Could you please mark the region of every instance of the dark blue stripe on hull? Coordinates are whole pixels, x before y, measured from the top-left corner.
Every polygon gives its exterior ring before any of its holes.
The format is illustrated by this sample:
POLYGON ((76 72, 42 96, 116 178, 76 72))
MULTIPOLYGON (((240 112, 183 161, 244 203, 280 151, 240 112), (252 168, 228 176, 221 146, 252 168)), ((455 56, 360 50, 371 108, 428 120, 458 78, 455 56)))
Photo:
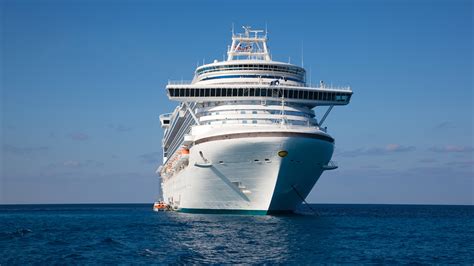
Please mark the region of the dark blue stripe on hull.
POLYGON ((229 214, 248 215, 266 215, 268 211, 266 210, 248 210, 228 209, 209 209, 189 208, 180 208, 182 209, 178 209, 178 212, 188 213, 205 214, 229 214))

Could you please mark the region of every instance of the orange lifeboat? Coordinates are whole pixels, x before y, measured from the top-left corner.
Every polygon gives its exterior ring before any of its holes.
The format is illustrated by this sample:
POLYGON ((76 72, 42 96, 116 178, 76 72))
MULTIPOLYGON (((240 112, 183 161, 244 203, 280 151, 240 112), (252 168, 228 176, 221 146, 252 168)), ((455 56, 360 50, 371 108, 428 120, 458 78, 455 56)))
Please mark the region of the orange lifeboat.
POLYGON ((159 202, 155 202, 153 206, 153 210, 158 212, 159 211, 164 211, 169 210, 169 207, 165 202, 161 201, 157 201, 159 202))

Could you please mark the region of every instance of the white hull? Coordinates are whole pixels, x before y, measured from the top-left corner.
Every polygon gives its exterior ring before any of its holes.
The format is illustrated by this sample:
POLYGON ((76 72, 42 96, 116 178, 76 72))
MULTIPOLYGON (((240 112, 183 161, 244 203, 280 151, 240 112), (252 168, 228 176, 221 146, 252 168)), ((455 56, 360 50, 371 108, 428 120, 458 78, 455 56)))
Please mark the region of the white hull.
POLYGON ((291 133, 287 136, 270 136, 242 137, 231 139, 214 139, 194 145, 190 150, 189 165, 169 179, 164 179, 162 183, 163 195, 165 202, 182 211, 195 212, 218 211, 237 211, 267 213, 293 211, 309 193, 323 172, 323 166, 329 164, 334 148, 334 144, 326 140, 302 135, 292 137, 291 133), (278 152, 283 150, 289 153, 284 157, 279 157, 278 152), (199 152, 208 160, 207 164, 199 152))

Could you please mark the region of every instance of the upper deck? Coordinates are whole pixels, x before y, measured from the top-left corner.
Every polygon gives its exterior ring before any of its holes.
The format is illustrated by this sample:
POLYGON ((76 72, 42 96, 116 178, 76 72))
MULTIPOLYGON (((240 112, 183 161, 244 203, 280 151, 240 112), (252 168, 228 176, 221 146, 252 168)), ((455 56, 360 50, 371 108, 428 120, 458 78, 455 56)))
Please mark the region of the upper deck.
POLYGON ((326 86, 323 82, 317 87, 307 86, 306 79, 306 72, 303 67, 281 62, 272 61, 267 44, 267 33, 262 36, 263 30, 252 30, 248 27, 244 27, 244 34, 232 34, 232 43, 227 52, 228 56, 226 61, 218 62, 217 60, 210 64, 201 66, 196 69, 194 78, 191 82, 183 83, 170 82, 166 87, 168 98, 183 102, 205 102, 228 101, 255 100, 262 101, 278 99, 312 107, 320 105, 344 105, 349 103, 352 93, 351 87, 338 87, 326 86))

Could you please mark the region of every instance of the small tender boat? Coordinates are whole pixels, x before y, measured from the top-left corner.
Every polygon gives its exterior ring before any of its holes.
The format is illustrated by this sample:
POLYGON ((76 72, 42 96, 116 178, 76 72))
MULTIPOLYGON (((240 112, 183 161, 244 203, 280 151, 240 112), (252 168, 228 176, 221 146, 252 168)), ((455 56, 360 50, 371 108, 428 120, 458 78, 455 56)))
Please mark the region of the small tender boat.
POLYGON ((157 212, 162 211, 166 211, 170 209, 168 205, 164 202, 162 201, 157 201, 159 202, 155 202, 153 206, 153 210, 157 212))

